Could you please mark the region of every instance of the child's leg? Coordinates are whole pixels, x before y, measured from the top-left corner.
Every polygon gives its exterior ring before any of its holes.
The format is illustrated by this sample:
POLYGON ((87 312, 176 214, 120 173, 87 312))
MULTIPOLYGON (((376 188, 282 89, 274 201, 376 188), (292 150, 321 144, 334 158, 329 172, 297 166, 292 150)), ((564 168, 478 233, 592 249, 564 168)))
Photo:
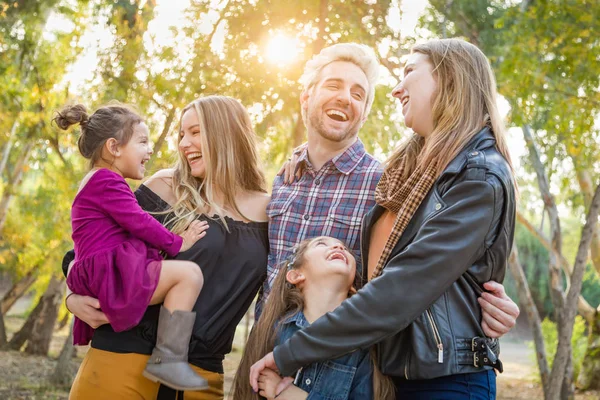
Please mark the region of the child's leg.
POLYGON ((151 300, 151 304, 164 303, 160 310, 157 332, 157 343, 144 371, 143 375, 152 381, 159 382, 178 390, 203 390, 208 388, 207 380, 197 375, 188 363, 188 350, 196 315, 192 310, 203 284, 203 276, 199 267, 194 262, 169 260, 163 262, 158 284, 151 300))
POLYGON ((172 312, 176 310, 191 311, 203 286, 203 275, 198 265, 192 261, 163 260, 158 284, 149 304, 159 304, 164 302, 163 306, 172 312))

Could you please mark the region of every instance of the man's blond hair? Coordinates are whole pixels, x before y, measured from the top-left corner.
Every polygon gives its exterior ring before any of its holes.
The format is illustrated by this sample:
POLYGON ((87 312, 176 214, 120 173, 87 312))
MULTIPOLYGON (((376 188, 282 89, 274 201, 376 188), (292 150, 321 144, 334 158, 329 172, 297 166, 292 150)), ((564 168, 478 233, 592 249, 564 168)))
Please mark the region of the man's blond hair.
POLYGON ((376 54, 370 47, 356 43, 340 43, 325 48, 306 63, 303 74, 299 81, 304 85, 304 90, 308 90, 318 83, 322 69, 334 62, 341 61, 353 63, 359 67, 365 74, 369 85, 367 95, 365 110, 365 115, 368 115, 374 100, 375 89, 379 76, 379 63, 376 54))

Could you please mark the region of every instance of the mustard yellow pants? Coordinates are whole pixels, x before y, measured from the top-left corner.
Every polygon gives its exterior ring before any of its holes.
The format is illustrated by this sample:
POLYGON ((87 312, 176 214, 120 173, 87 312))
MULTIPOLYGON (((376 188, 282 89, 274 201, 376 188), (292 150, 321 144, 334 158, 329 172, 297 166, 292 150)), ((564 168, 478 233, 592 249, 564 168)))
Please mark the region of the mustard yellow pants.
MULTIPOLYGON (((90 348, 85 357, 78 371, 71 389, 69 400, 107 400, 118 399, 157 400, 160 385, 141 376, 149 356, 133 353, 121 354, 90 348)), ((208 371, 192 366, 196 372, 208 380, 210 388, 204 391, 184 392, 183 400, 220 400, 224 398, 223 385, 223 375, 218 373, 208 371)), ((171 400, 176 400, 174 395, 171 400)))

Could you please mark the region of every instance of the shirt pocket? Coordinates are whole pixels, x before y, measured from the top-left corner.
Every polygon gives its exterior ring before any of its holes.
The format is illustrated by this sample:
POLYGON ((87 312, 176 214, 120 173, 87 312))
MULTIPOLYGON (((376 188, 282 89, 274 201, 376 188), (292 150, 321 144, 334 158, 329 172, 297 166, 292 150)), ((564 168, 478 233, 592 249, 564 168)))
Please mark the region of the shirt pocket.
POLYGON ((271 219, 280 216, 286 212, 289 208, 293 200, 293 196, 285 196, 284 198, 280 198, 276 199, 270 201, 267 207, 266 212, 270 220, 271 219))
POLYGON ((323 364, 318 374, 313 388, 311 392, 318 394, 318 398, 321 398, 329 400, 344 400, 348 399, 356 371, 356 367, 349 366, 331 361, 326 361, 323 364))
POLYGON ((329 211, 328 224, 330 228, 325 234, 336 238, 343 241, 349 249, 355 249, 359 237, 363 214, 358 207, 338 206, 329 211))

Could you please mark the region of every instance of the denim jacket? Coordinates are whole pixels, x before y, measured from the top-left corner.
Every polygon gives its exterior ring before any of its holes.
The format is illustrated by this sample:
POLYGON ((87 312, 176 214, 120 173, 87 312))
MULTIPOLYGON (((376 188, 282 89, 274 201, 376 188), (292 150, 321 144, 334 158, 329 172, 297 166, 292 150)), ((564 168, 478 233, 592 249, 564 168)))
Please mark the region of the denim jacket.
MULTIPOLYGON (((368 350, 358 350, 335 359, 311 364, 299 370, 295 376, 295 385, 309 393, 307 400, 373 400, 373 377, 372 364, 368 350)), ((296 314, 283 320, 278 329, 276 345, 284 343, 296 332, 310 325, 301 311, 296 314)))

